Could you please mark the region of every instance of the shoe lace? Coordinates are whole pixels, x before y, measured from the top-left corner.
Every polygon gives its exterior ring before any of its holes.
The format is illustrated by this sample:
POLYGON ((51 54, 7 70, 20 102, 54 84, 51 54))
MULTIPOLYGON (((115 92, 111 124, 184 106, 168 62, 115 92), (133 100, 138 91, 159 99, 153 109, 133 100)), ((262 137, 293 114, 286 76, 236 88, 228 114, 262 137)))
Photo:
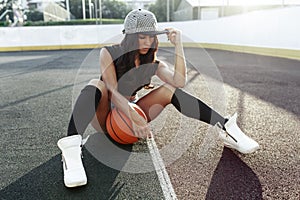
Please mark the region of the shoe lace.
POLYGON ((225 127, 220 124, 220 122, 219 122, 216 124, 220 129, 225 131, 226 137, 229 136, 231 138, 237 143, 237 140, 231 135, 227 132, 225 127))
POLYGON ((226 138, 228 136, 231 138, 237 143, 237 140, 231 135, 226 131, 225 130, 226 134, 226 138))

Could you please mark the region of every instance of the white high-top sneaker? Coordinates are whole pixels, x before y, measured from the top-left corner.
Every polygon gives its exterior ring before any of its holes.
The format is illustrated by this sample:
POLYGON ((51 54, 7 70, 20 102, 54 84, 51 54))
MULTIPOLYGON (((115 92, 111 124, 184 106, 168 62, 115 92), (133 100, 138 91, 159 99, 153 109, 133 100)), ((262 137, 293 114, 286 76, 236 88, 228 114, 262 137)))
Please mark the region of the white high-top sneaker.
POLYGON ((259 144, 251 138, 244 134, 238 126, 236 122, 237 118, 237 113, 236 113, 231 117, 230 117, 228 121, 225 123, 225 127, 226 131, 221 131, 219 135, 219 136, 223 141, 225 146, 235 149, 240 152, 244 154, 252 153, 256 151, 259 147, 259 144))
POLYGON ((64 176, 64 183, 66 187, 75 187, 85 185, 87 184, 87 178, 83 165, 81 157, 81 152, 82 136, 80 135, 74 135, 72 136, 64 137, 57 142, 58 147, 61 149, 62 153, 62 157, 64 176))

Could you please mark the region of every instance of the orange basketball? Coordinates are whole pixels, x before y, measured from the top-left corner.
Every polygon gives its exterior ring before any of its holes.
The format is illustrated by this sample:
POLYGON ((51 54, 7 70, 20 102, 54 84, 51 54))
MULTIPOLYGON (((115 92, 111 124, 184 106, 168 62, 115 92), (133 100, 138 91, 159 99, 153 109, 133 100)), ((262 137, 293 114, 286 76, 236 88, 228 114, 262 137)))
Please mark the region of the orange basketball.
MULTIPOLYGON (((138 141, 138 139, 134 134, 131 121, 124 113, 117 108, 113 108, 108 115, 107 119, 106 120, 106 128, 108 133, 112 139, 119 143, 124 144, 132 144, 138 141)), ((147 118, 145 114, 141 108, 137 105, 135 104, 131 104, 131 105, 143 118, 147 120, 147 118)))

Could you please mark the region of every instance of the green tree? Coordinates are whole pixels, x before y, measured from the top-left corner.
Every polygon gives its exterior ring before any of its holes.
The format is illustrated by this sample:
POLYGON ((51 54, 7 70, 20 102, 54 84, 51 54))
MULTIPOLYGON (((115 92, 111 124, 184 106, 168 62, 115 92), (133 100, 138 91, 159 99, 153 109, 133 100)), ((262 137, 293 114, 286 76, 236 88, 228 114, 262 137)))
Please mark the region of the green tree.
POLYGON ((29 11, 25 13, 27 17, 27 21, 43 21, 44 19, 43 13, 39 11, 35 10, 29 10, 29 11))
MULTIPOLYGON (((156 15, 158 22, 163 22, 167 21, 167 0, 156 0, 156 2, 155 3, 150 5, 148 9, 156 15)), ((169 0, 169 6, 170 16, 170 20, 173 21, 173 13, 177 8, 179 5, 181 1, 182 0, 169 0)))
POLYGON ((125 17, 127 14, 131 9, 127 7, 127 5, 123 2, 115 0, 107 0, 103 1, 103 13, 102 11, 103 18, 121 19, 125 18, 125 17))
MULTIPOLYGON (((125 3, 120 1, 114 0, 102 0, 102 17, 104 18, 117 19, 123 19, 130 10, 125 3)), ((78 19, 82 19, 83 18, 82 9, 82 0, 69 0, 70 2, 70 11, 74 17, 74 18, 78 19)), ((89 19, 89 9, 88 0, 85 0, 85 7, 86 15, 89 19)), ((97 4, 97 9, 98 15, 99 17, 99 0, 91 0, 95 7, 97 4)))
MULTIPOLYGON (((13 20, 12 4, 12 0, 6 0, 8 1, 2 0, 0 0, 0 16, 5 12, 8 10, 9 12, 6 14, 9 16, 10 20, 13 20)), ((1 21, 5 21, 6 20, 5 15, 1 20, 1 21)))
MULTIPOLYGON (((69 3, 70 11, 73 17, 71 18, 81 19, 83 18, 82 7, 82 0, 69 0, 69 3)), ((87 2, 86 3, 87 5, 87 2)))

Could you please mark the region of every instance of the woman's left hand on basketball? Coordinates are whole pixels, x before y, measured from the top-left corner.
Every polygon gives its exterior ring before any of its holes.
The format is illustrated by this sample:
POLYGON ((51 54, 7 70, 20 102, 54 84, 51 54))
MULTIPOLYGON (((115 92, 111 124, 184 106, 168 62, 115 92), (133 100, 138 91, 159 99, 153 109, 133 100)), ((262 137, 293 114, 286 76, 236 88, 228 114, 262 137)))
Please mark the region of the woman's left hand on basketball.
POLYGON ((146 120, 142 117, 133 109, 130 114, 131 114, 131 118, 133 130, 135 135, 140 138, 146 138, 150 136, 151 135, 150 130, 150 129, 146 120))
POLYGON ((150 129, 148 125, 142 126, 137 125, 133 123, 133 127, 135 135, 139 138, 143 138, 144 139, 151 136, 150 129))
POLYGON ((177 29, 171 28, 166 28, 166 30, 168 30, 167 36, 169 41, 174 45, 176 46, 176 45, 181 43, 181 31, 177 29))
POLYGON ((131 123, 133 124, 133 130, 135 135, 139 138, 146 138, 150 136, 151 135, 150 130, 150 129, 147 123, 145 124, 138 124, 135 122, 131 123))

